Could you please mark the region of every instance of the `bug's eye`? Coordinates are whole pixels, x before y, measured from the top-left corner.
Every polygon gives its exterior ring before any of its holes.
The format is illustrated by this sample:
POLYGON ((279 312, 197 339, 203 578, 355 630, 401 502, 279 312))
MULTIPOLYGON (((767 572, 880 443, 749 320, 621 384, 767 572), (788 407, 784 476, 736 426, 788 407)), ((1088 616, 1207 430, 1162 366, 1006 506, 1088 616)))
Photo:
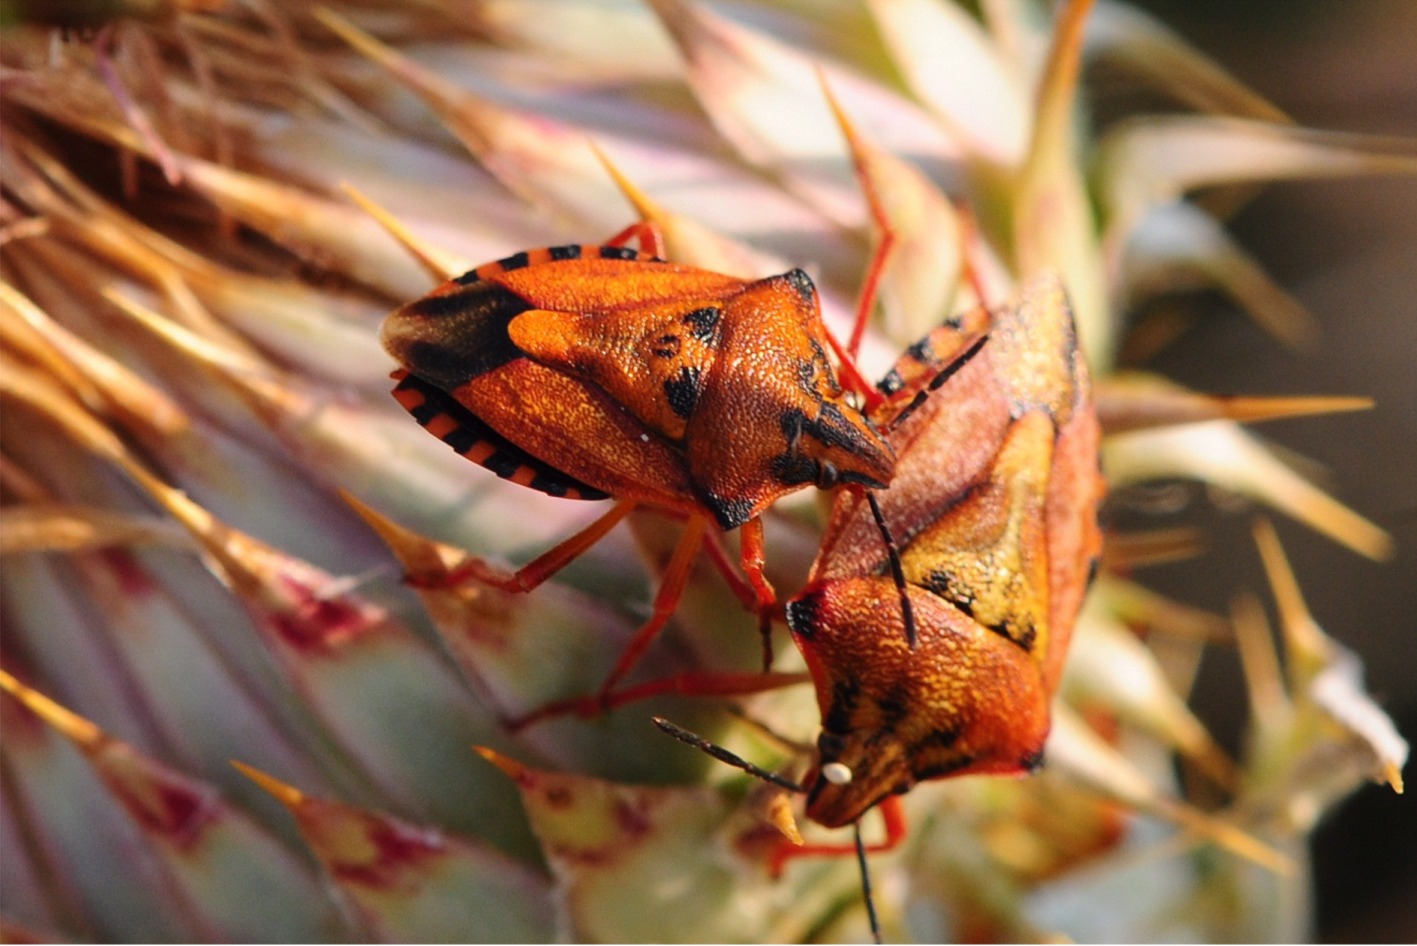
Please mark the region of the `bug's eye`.
POLYGON ((829 461, 821 461, 817 463, 816 476, 816 485, 819 489, 828 490, 835 488, 839 480, 839 472, 835 465, 829 461))

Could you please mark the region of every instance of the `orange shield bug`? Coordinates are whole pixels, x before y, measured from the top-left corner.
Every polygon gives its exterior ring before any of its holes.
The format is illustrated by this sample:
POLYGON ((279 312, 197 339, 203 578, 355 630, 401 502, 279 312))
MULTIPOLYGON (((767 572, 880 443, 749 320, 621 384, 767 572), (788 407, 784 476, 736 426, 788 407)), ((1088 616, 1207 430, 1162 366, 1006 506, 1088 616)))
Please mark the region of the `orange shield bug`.
MULTIPOLYGON (((900 618, 885 558, 859 496, 839 496, 806 588, 787 604, 788 624, 812 674, 823 719, 817 764, 808 775, 808 817, 830 827, 851 823, 872 806, 922 780, 957 774, 1027 772, 1038 765, 1049 726, 1049 704, 1058 683, 1073 625, 1102 544, 1097 518, 1104 487, 1098 468, 1100 432, 1064 289, 1055 277, 1029 283, 1017 301, 992 319, 989 345, 890 433, 898 458, 895 485, 881 496, 881 510, 896 539, 920 640, 912 651, 892 626, 900 618)), ((930 374, 931 351, 955 347, 955 329, 945 327, 904 356, 893 374, 906 380, 930 374)))
MULTIPOLYGON (((1101 548, 1098 512, 1104 489, 1098 466, 1100 433, 1063 286, 1055 277, 1030 282, 1015 302, 991 318, 989 344, 957 370, 946 385, 926 398, 931 379, 967 345, 967 325, 945 325, 907 351, 879 387, 892 397, 875 413, 897 456, 895 479, 874 509, 859 494, 839 493, 806 587, 786 604, 787 625, 810 670, 822 718, 816 756, 801 785, 808 818, 829 828, 858 823, 865 812, 879 805, 886 822, 885 849, 904 837, 899 796, 920 781, 958 775, 1027 773, 1039 765, 1070 634, 1101 548), (902 632, 896 585, 873 522, 879 515, 894 536, 919 639, 912 648, 902 632)), ((858 827, 856 846, 782 846, 775 864, 801 854, 857 852, 865 860, 858 827)), ((664 725, 675 736, 705 749, 702 740, 664 725)), ((716 692, 708 680, 698 692, 716 692)))
POLYGON ((383 325, 382 342, 401 366, 394 396, 420 423, 463 455, 507 479, 558 497, 618 500, 611 512, 510 577, 473 570, 450 581, 476 574, 509 590, 528 591, 599 539, 637 504, 685 514, 689 522, 656 597, 654 615, 636 636, 602 688, 602 700, 631 667, 672 612, 709 522, 724 530, 743 527, 742 563, 762 616, 775 598, 763 574, 761 513, 780 496, 805 486, 883 489, 892 477, 895 461, 891 446, 862 411, 847 399, 825 351, 831 346, 812 281, 800 270, 752 282, 657 259, 658 236, 649 226, 639 224, 603 245, 575 245, 531 250, 473 269, 392 313, 383 325), (645 253, 622 245, 636 235, 645 253))

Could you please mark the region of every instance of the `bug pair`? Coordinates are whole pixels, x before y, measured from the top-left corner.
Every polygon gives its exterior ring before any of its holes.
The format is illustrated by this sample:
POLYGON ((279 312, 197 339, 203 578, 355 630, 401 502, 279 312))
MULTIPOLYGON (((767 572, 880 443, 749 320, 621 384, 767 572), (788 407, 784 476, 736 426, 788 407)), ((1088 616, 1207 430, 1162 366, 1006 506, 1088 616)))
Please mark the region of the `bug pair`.
POLYGON ((394 314, 385 329, 386 345, 413 373, 401 373, 396 396, 432 433, 498 474, 557 496, 619 499, 612 512, 513 575, 492 574, 479 561, 452 579, 476 577, 511 590, 529 590, 591 545, 638 504, 682 513, 688 522, 656 598, 654 614, 635 636, 597 696, 554 704, 520 722, 568 711, 587 713, 669 689, 707 695, 742 694, 781 683, 749 674, 699 674, 691 681, 614 690, 670 615, 707 527, 743 527, 742 568, 761 614, 774 598, 762 572, 761 513, 776 497, 807 484, 838 490, 808 586, 786 603, 785 618, 809 669, 823 718, 815 756, 800 783, 764 772, 664 723, 671 734, 806 796, 806 816, 827 827, 857 824, 856 845, 779 846, 774 868, 796 855, 856 852, 867 875, 859 819, 875 806, 884 814, 886 838, 869 850, 892 848, 905 835, 899 796, 920 781, 953 775, 1030 772, 1039 762, 1069 634, 1101 543, 1096 518, 1102 487, 1097 467, 1098 429, 1066 299, 1056 279, 1038 280, 992 318, 980 313, 944 325, 905 352, 882 382, 852 404, 832 373, 814 291, 800 271, 751 283, 641 257, 615 242, 538 250, 480 267, 394 314))

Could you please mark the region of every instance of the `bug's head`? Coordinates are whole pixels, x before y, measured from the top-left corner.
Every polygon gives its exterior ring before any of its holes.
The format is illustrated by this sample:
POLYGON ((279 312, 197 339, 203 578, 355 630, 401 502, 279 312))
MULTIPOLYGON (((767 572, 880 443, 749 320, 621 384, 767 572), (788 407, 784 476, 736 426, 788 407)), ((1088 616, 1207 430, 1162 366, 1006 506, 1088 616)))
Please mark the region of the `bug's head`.
POLYGON ((861 412, 843 401, 822 400, 813 413, 794 407, 781 414, 781 429, 787 447, 774 462, 774 476, 785 485, 814 485, 823 490, 852 485, 875 489, 887 487, 894 473, 895 459, 894 452, 885 438, 861 412))
POLYGON ((884 437, 844 391, 827 353, 829 346, 815 287, 805 272, 796 270, 756 282, 743 293, 745 307, 753 306, 752 329, 756 351, 751 357, 764 363, 756 383, 771 398, 785 446, 777 471, 783 483, 813 484, 827 490, 844 484, 883 489, 894 473, 894 453, 884 437), (763 384, 770 377, 780 381, 763 384))
POLYGON ((821 581, 787 604, 788 623, 813 677, 822 716, 817 761, 806 777, 808 818, 828 826, 848 825, 890 794, 908 791, 916 782, 958 774, 1020 774, 1038 767, 1048 728, 1049 694, 1042 684, 1037 661, 1011 641, 983 627, 941 599, 913 586, 909 591, 919 633, 918 647, 910 648, 903 631, 898 590, 888 577, 868 577, 821 581))

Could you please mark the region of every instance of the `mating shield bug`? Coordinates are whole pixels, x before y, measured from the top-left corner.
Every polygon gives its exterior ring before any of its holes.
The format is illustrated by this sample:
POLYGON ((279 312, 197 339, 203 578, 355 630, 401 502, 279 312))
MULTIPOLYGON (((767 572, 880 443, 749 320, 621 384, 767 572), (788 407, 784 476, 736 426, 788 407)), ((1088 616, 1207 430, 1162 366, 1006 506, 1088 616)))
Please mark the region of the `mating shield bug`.
MULTIPOLYGON (((920 781, 954 774, 1027 772, 1038 764, 1049 726, 1049 704, 1057 686, 1073 625, 1102 542, 1096 518, 1104 489, 1098 469, 1099 427, 1091 404, 1089 383, 1061 282, 1048 276, 1028 284, 1019 299, 992 319, 989 345, 890 434, 899 462, 893 487, 881 495, 880 509, 897 542, 920 640, 912 650, 896 630, 895 587, 860 497, 840 495, 807 587, 787 604, 788 626, 812 673, 823 721, 817 764, 808 775, 808 817, 830 827, 853 822, 872 806, 920 781)), ((945 327, 903 357, 892 376, 903 381, 932 374, 931 351, 955 347, 954 330, 945 327)))
POLYGON ((474 575, 510 590, 528 591, 598 540, 636 505, 683 513, 689 520, 655 601, 654 615, 638 633, 602 688, 602 699, 629 670, 672 612, 709 522, 723 531, 743 527, 742 564, 762 615, 775 598, 763 574, 761 513, 780 496, 804 486, 883 488, 893 475, 894 455, 885 438, 845 395, 825 351, 830 344, 812 282, 801 269, 753 282, 657 259, 658 234, 639 224, 603 245, 573 245, 527 251, 474 269, 393 312, 382 327, 383 344, 400 365, 395 397, 424 426, 463 455, 507 479, 558 497, 618 500, 602 518, 512 575, 494 575, 481 564, 450 581, 474 575), (622 245, 638 235, 643 253, 622 245))
MULTIPOLYGON (((992 317, 988 346, 962 365, 958 356, 970 336, 968 325, 945 325, 906 352, 879 387, 892 398, 875 413, 897 456, 895 479, 874 509, 859 495, 839 493, 806 587, 786 604, 787 622, 810 671, 822 717, 815 759, 800 786, 769 777, 806 795, 806 817, 829 828, 857 823, 865 812, 880 805, 887 829, 883 850, 904 837, 898 797, 920 781, 964 774, 1019 774, 1037 768, 1049 727, 1049 705, 1058 683, 1070 635, 1102 543, 1097 516, 1104 488, 1098 467, 1099 429, 1063 286, 1052 276, 1030 282, 1016 301, 992 317), (880 516, 894 536, 918 637, 913 648, 902 633, 898 591, 873 520, 880 516), (942 389, 921 398, 941 364, 961 364, 942 389)), ((865 860, 858 827, 856 847, 783 845, 777 857, 856 851, 865 860)), ((703 741, 662 724, 672 735, 705 749, 703 741)), ((697 692, 719 691, 706 679, 697 692)))

